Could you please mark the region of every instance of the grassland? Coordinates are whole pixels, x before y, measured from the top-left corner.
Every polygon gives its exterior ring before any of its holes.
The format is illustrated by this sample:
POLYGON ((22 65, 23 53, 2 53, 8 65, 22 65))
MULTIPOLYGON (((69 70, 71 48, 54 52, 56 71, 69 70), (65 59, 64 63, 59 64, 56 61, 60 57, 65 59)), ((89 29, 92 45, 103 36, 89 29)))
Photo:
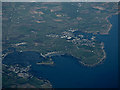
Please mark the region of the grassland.
POLYGON ((17 49, 17 51, 35 51, 43 54, 44 55, 51 52, 60 52, 65 54, 69 54, 77 58, 83 62, 87 64, 93 65, 101 60, 101 58, 105 56, 104 51, 100 48, 102 47, 101 42, 93 41, 88 41, 88 39, 85 43, 84 41, 82 40, 86 38, 81 39, 78 37, 74 36, 74 32, 72 36, 68 34, 64 35, 63 32, 71 33, 68 31, 71 30, 76 30, 84 33, 88 33, 99 34, 97 33, 104 34, 108 34, 111 26, 110 22, 106 19, 112 15, 116 13, 117 13, 117 3, 3 3, 3 50, 7 49, 9 47, 13 47, 17 49), (68 37, 70 37, 75 38, 70 41, 70 39, 68 43, 68 37), (95 43, 94 47, 91 47, 92 44, 89 43, 95 43), (75 44, 79 42, 84 42, 84 43, 75 44), (62 36, 66 36, 66 38, 61 38, 62 36), (47 37, 48 34, 51 37, 47 37), (27 43, 25 44, 19 44, 21 43, 27 43))
MULTIPOLYGON (((81 3, 77 2, 75 3, 71 2, 67 3, 50 3, 46 2, 40 3, 20 3, 15 2, 13 3, 7 2, 3 2, 2 13, 2 41, 3 52, 6 51, 3 55, 3 59, 7 54, 15 52, 8 49, 10 48, 14 48, 19 52, 31 51, 38 52, 41 57, 41 62, 33 60, 32 59, 28 61, 23 60, 24 62, 22 63, 28 63, 30 62, 41 65, 50 65, 55 63, 51 60, 51 56, 58 55, 63 55, 65 54, 70 55, 78 59, 79 60, 77 61, 86 66, 94 66, 98 64, 103 61, 106 57, 106 54, 104 50, 104 43, 96 40, 95 37, 96 34, 109 34, 112 25, 110 23, 108 19, 108 18, 114 14, 118 13, 118 3, 81 3), (93 35, 89 38, 84 35, 87 34, 88 37, 90 32, 93 35), (76 32, 79 32, 79 34, 75 35, 76 32)), ((28 75, 27 71, 26 74, 19 74, 15 72, 7 70, 8 69, 9 69, 13 62, 18 62, 13 60, 8 60, 10 61, 5 61, 7 65, 7 67, 3 66, 3 87, 9 88, 10 87, 17 88, 21 87, 28 88, 26 87, 37 88, 47 88, 52 87, 49 81, 48 80, 46 81, 42 79, 38 79, 37 77, 32 77, 28 79, 23 77, 27 77, 23 75, 28 75)))

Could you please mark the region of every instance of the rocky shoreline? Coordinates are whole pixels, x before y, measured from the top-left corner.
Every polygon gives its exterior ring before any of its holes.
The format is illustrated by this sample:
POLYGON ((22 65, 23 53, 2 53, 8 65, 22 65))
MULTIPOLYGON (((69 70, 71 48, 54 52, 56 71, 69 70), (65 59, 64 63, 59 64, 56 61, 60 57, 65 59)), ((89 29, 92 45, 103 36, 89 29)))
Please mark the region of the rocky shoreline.
POLYGON ((111 31, 112 25, 108 19, 114 15, 120 14, 119 13, 119 11, 115 13, 106 17, 105 19, 109 25, 108 30, 104 33, 100 33, 101 35, 105 35, 109 34, 110 29, 111 31))
POLYGON ((101 43, 102 47, 101 48, 104 54, 104 55, 97 63, 93 64, 85 64, 84 62, 80 61, 78 62, 81 64, 88 67, 93 67, 101 63, 101 61, 102 63, 105 58, 106 58, 106 54, 104 48, 104 43, 101 43))
MULTIPOLYGON (((104 54, 104 56, 99 60, 100 61, 92 65, 86 64, 84 62, 80 61, 78 62, 85 66, 92 67, 96 66, 96 65, 101 63, 106 57, 106 54, 104 48, 104 43, 103 42, 101 43, 102 47, 101 48, 104 54)), ((100 33, 101 35, 105 35, 109 34, 110 29, 111 31, 112 25, 108 19, 109 18, 113 16, 114 15, 116 15, 120 12, 116 12, 118 13, 115 13, 106 17, 105 19, 108 23, 109 25, 110 23, 108 30, 107 29, 106 33, 100 33)))

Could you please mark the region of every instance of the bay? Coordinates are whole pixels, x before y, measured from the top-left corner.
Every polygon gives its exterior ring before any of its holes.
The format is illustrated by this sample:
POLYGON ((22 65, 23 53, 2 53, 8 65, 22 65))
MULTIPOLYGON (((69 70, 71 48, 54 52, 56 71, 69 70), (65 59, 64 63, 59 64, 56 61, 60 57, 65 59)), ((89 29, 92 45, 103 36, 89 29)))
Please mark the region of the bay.
MULTIPOLYGON (((16 52, 9 54, 4 58, 3 62, 12 60, 12 61, 16 61, 16 60, 20 62, 22 60, 23 60, 25 64, 27 60, 28 61, 27 65, 31 64, 31 63, 28 62, 35 62, 33 63, 32 63, 31 72, 35 75, 35 76, 44 78, 49 80, 53 86, 53 88, 117 88, 118 86, 118 15, 115 15, 110 18, 109 19, 112 25, 113 25, 108 35, 96 35, 96 39, 99 41, 104 42, 105 47, 105 51, 107 55, 106 59, 100 64, 94 67, 87 67, 82 65, 78 63, 77 59, 71 56, 65 55, 59 56, 55 56, 51 58, 54 60, 55 64, 54 66, 36 65, 36 62, 38 62, 40 57, 40 54, 36 52, 22 52, 22 53, 14 51, 16 52)), ((12 63, 16 63, 18 62, 14 62, 12 63)), ((6 62, 8 63, 10 62, 6 62)))
POLYGON ((98 35, 97 34, 96 39, 102 42, 104 42, 105 47, 105 51, 107 55, 107 57, 102 63, 102 64, 96 66, 91 68, 81 65, 77 62, 76 58, 74 58, 70 56, 57 56, 53 57, 54 62, 55 60, 55 65, 51 67, 49 66, 33 66, 32 68, 34 72, 35 70, 35 75, 47 78, 49 80, 50 80, 54 88, 117 88, 118 86, 118 15, 116 15, 109 18, 109 19, 112 25, 112 27, 109 34, 107 35, 98 35))

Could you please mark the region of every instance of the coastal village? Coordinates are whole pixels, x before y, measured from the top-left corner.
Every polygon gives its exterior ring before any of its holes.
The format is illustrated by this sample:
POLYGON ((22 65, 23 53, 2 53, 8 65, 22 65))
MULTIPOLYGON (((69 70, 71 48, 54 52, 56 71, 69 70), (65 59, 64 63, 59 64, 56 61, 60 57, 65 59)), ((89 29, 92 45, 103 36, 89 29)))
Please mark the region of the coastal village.
POLYGON ((18 64, 14 65, 11 65, 8 69, 8 70, 13 72, 17 74, 17 76, 24 78, 31 78, 34 77, 27 72, 30 70, 31 65, 30 65, 26 67, 22 67, 18 64))
MULTIPOLYGON (((3 62, 8 62, 4 59, 8 56, 7 55, 15 52, 22 53, 27 51, 36 52, 38 57, 36 63, 35 60, 31 62, 28 60, 29 63, 35 63, 35 65, 47 65, 49 66, 55 64, 53 60, 52 59, 53 56, 64 55, 70 55, 75 58, 77 58, 78 62, 79 63, 85 66, 92 67, 97 65, 103 61, 106 57, 106 53, 104 49, 104 43, 96 39, 97 38, 96 34, 108 34, 112 26, 109 21, 108 18, 115 13, 116 13, 117 8, 118 8, 116 3, 111 4, 107 3, 89 3, 91 4, 83 3, 54 3, 45 2, 41 3, 3 3, 3 30, 4 28, 3 37, 3 51, 2 56, 3 62), (112 6, 113 8, 110 7, 112 6)), ((35 82, 39 82, 38 86, 36 85, 38 84, 34 85, 33 86, 42 87, 52 87, 51 83, 47 79, 43 79, 35 77, 30 71, 32 67, 32 64, 31 64, 27 66, 23 66, 19 64, 9 65, 9 62, 7 66, 7 64, 3 64, 4 69, 3 74, 8 76, 5 77, 9 78, 15 76, 16 82, 12 84, 19 83, 17 79, 21 78, 20 79, 28 81, 32 78, 31 83, 35 82)), ((17 63, 17 58, 16 61, 17 63)), ((21 61, 23 64, 22 60, 21 61)))
MULTIPOLYGON (((8 66, 10 65, 7 65, 3 64, 3 68, 4 68, 8 69, 6 71, 2 71, 2 73, 6 75, 7 72, 8 77, 11 77, 13 74, 15 78, 20 78, 22 80, 26 81, 26 82, 30 80, 37 80, 35 81, 42 83, 38 85, 40 86, 38 87, 45 88, 46 87, 51 88, 52 86, 50 82, 50 81, 40 78, 34 78, 36 77, 32 75, 29 71, 31 67, 31 65, 24 67, 18 64, 12 65, 8 66)), ((28 84, 28 86, 32 88, 37 88, 35 87, 37 86, 33 85, 28 84)), ((23 85, 25 84, 22 85, 26 87, 25 85, 27 84, 23 85)))
POLYGON ((84 35, 80 34, 76 36, 74 34, 75 30, 76 32, 77 30, 72 29, 74 30, 70 30, 62 32, 61 35, 53 34, 46 35, 47 37, 56 38, 66 39, 67 42, 72 42, 73 44, 82 46, 85 45, 83 46, 95 47, 95 41, 94 43, 95 39, 95 36, 92 36, 90 39, 90 40, 84 37, 84 35))
MULTIPOLYGON (((51 30, 57 27, 58 26, 54 26, 56 25, 60 25, 59 26, 63 25, 60 23, 64 22, 63 30, 58 34, 58 33, 51 32, 48 34, 43 34, 43 37, 47 37, 49 39, 53 38, 54 39, 63 39, 67 41, 65 42, 72 43, 78 50, 80 46, 81 47, 85 47, 83 46, 94 48, 96 48, 96 40, 94 35, 89 38, 90 39, 86 38, 84 34, 80 34, 76 35, 73 33, 81 31, 84 33, 90 33, 95 32, 92 34, 97 34, 97 32, 101 32, 101 30, 98 30, 92 31, 92 28, 91 30, 87 30, 87 28, 81 29, 82 25, 81 27, 77 27, 75 28, 70 26, 74 25, 73 26, 78 24, 84 21, 85 23, 85 19, 87 19, 83 17, 85 16, 79 15, 77 15, 72 21, 72 17, 69 16, 70 13, 63 12, 64 8, 64 3, 63 5, 60 3, 47 3, 47 2, 45 3, 41 3, 41 6, 37 5, 34 7, 29 9, 28 12, 30 15, 30 16, 28 15, 29 18, 24 18, 23 19, 24 15, 20 15, 16 17, 13 17, 13 15, 17 12, 17 8, 12 9, 9 11, 12 11, 12 13, 10 13, 10 17, 9 18, 5 17, 5 19, 3 16, 3 20, 7 21, 8 19, 13 23, 15 24, 15 22, 17 27, 21 26, 23 21, 31 21, 25 25, 30 26, 33 24, 42 26, 49 24, 51 24, 47 22, 51 22, 55 25, 49 26, 51 30), (49 4, 52 6, 49 9, 49 4), (64 27, 70 27, 66 29, 64 27), (51 17, 51 18, 48 16, 49 14, 51 17), (28 19, 31 18, 30 20, 28 19), (50 19, 47 19, 48 18, 50 19), (72 22, 74 23, 71 23, 72 22)), ((42 29, 36 29, 38 30, 30 29, 32 30, 27 30, 29 31, 28 34, 22 35, 17 37, 26 38, 28 38, 28 41, 23 39, 23 40, 18 41, 20 40, 13 42, 15 43, 11 43, 11 47, 18 48, 24 48, 21 50, 19 49, 20 53, 21 52, 25 51, 23 49, 28 47, 30 44, 29 39, 37 38, 41 32, 42 29)), ((77 5, 77 7, 74 12, 70 12, 72 13, 76 13, 76 14, 81 12, 86 14, 89 12, 86 7, 86 10, 83 10, 80 8, 85 7, 83 6, 88 4, 78 3, 71 3, 71 7, 75 7, 73 6, 77 5)), ((94 10, 96 14, 99 13, 100 13, 106 10, 104 6, 108 3, 104 3, 100 5, 96 5, 92 4, 89 6, 87 7, 90 7, 96 10, 94 10)), ((54 55, 61 53, 61 51, 59 51, 49 50, 49 51, 44 53, 44 55, 41 51, 43 57, 45 57, 50 56, 56 54, 54 55)), ((37 48, 38 47, 42 44, 38 41, 37 43, 36 40, 34 40, 32 45, 37 48)), ((23 11, 26 11, 27 7, 26 9, 25 5, 20 5, 18 8, 19 9, 23 11)), ((93 18, 96 18, 96 22, 97 20, 100 24, 101 23, 99 19, 103 19, 105 17, 99 18, 97 15, 93 18)), ((7 53, 3 53, 2 56, 3 58, 9 54, 9 52, 7 53)), ((6 36, 6 39, 9 40, 11 39, 8 34, 8 36, 6 36)), ((106 19, 108 25, 109 26, 108 20, 106 19)), ((91 50, 92 53, 95 51, 91 50)), ((43 44, 45 47, 44 43, 43 44)), ((92 23, 91 25, 93 25, 92 23)), ((93 24, 95 25, 97 24, 93 24)), ((95 27, 97 26, 93 26, 95 27)), ((4 14, 4 11, 3 12, 4 14)), ((18 13, 19 15, 19 12, 18 13)), ((111 24, 110 25, 111 27, 111 24)))

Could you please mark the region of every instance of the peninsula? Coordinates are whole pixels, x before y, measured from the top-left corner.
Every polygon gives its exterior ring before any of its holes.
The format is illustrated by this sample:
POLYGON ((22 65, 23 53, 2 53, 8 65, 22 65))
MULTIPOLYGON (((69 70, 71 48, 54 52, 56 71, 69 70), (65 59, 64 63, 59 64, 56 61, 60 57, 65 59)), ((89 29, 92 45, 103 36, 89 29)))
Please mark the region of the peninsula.
MULTIPOLYGON (((108 19, 110 17, 113 15, 118 13, 118 3, 114 2, 107 3, 105 2, 100 3, 76 2, 33 2, 29 3, 29 2, 24 3, 20 2, 19 3, 15 2, 3 2, 2 13, 3 17, 2 18, 2 25, 3 23, 2 30, 3 28, 2 37, 3 53, 2 57, 4 66, 6 64, 7 66, 3 69, 10 68, 10 65, 14 66, 12 62, 18 63, 16 64, 26 63, 31 65, 35 63, 37 65, 50 65, 54 64, 54 61, 50 58, 57 55, 68 55, 72 56, 77 59, 79 63, 85 66, 92 67, 101 63, 106 57, 106 53, 104 49, 104 43, 96 39, 96 35, 98 34, 102 35, 105 34, 109 34, 109 32, 112 26, 108 19), (11 60, 7 61, 3 59, 9 54, 14 52, 15 51, 16 51, 20 53, 25 52, 31 51, 39 53, 39 60, 28 60, 15 61, 11 60)), ((38 80, 37 78, 38 83, 40 81, 40 87, 44 86, 48 87, 52 87, 49 81, 45 82, 44 80, 38 80)), ((18 74, 16 77, 27 75, 30 73, 26 74, 18 74)), ((15 72, 11 71, 12 72, 13 72, 11 76, 15 74, 15 72)), ((31 79, 36 81, 36 78, 31 79)), ((26 84, 29 86, 30 83, 26 84)), ((9 72, 11 69, 7 71, 9 72)), ((34 57, 29 56, 32 58, 34 57)))

